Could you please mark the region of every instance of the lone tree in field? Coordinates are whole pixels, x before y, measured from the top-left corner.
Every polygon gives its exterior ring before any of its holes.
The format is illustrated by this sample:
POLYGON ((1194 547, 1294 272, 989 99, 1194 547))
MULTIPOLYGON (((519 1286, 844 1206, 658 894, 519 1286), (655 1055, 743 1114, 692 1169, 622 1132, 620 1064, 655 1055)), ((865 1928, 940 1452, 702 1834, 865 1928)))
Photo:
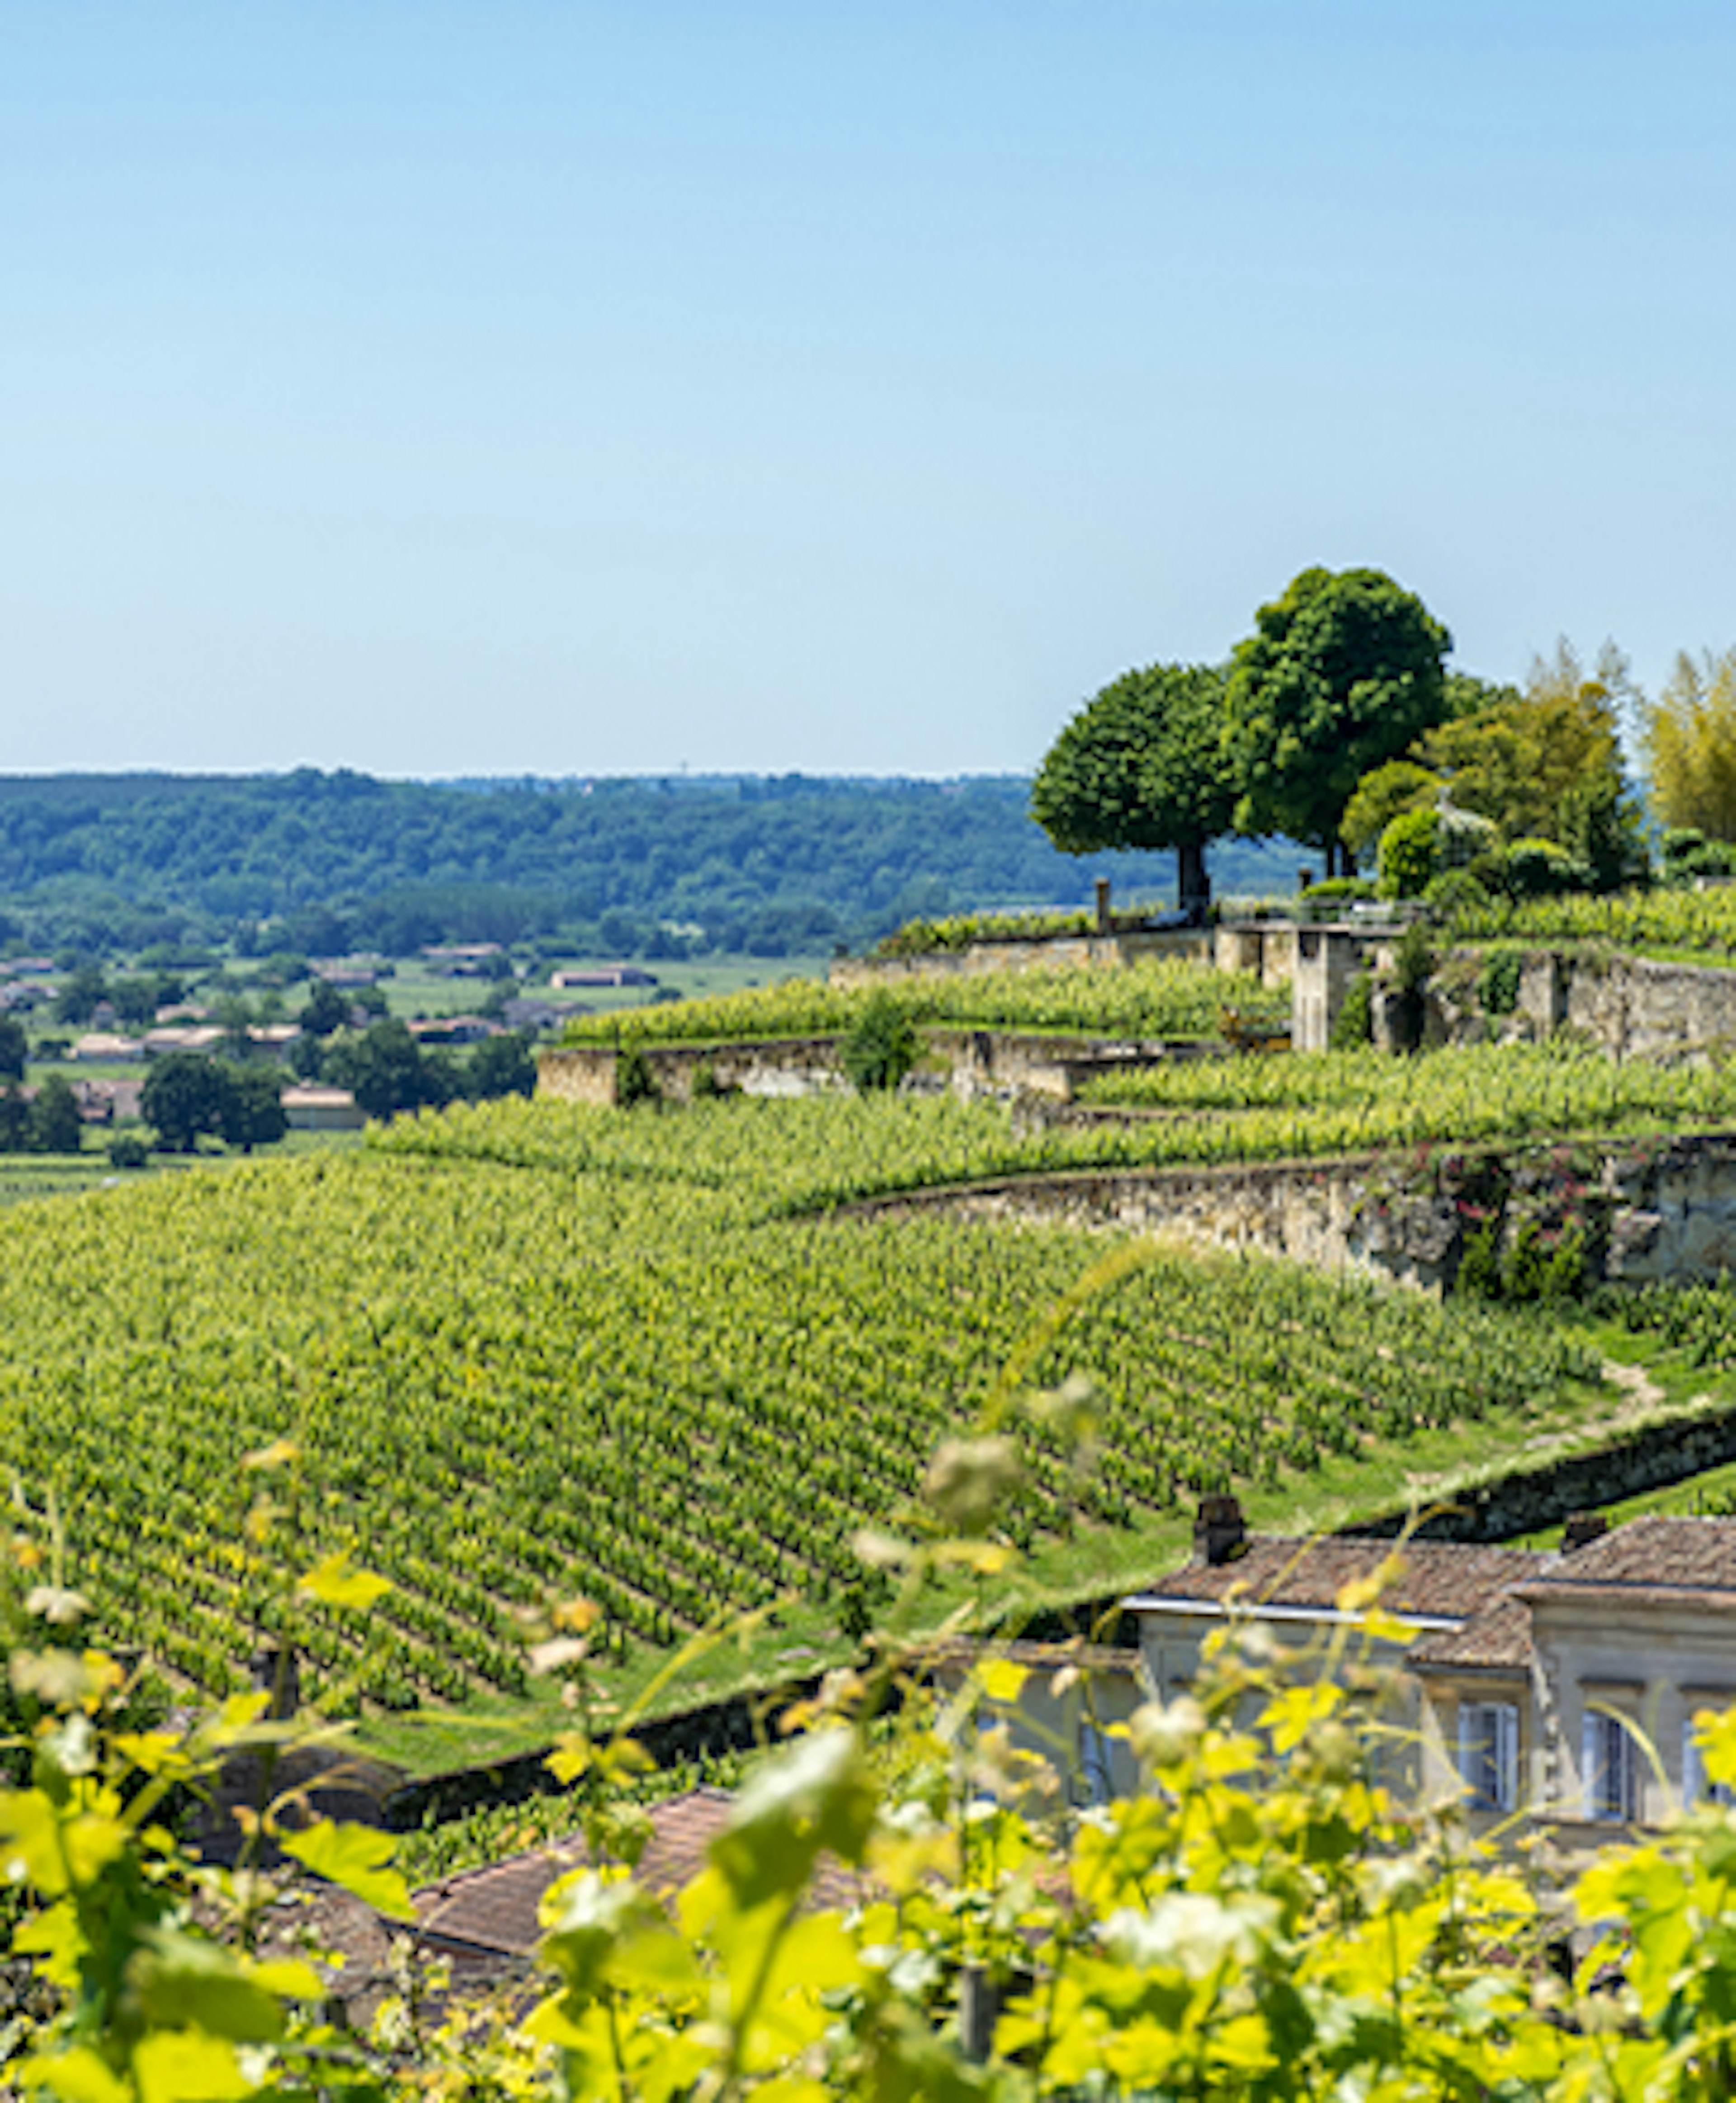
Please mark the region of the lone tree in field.
POLYGON ((1057 848, 1074 855, 1114 850, 1174 851, 1178 857, 1178 894, 1183 907, 1203 910, 1211 895, 1204 850, 1231 826, 1236 794, 1223 747, 1224 673, 1213 666, 1155 665, 1129 672, 1097 694, 1063 727, 1035 778, 1031 801, 1032 813, 1057 848))
POLYGON ((1338 837, 1345 807, 1362 776, 1401 753, 1447 712, 1442 662, 1451 645, 1450 635, 1418 598, 1377 569, 1332 571, 1318 567, 1299 574, 1279 599, 1258 609, 1255 633, 1235 647, 1225 700, 1225 745, 1238 794, 1233 817, 1236 830, 1257 834, 1284 832, 1322 850, 1328 874, 1354 873, 1354 860, 1338 837))

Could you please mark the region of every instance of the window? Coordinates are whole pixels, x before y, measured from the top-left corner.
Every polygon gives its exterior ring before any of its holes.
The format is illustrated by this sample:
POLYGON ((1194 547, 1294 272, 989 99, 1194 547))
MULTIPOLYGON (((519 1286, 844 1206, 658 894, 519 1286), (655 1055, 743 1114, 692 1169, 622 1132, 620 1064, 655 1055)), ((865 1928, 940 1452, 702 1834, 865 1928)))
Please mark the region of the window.
POLYGON ((1685 1717, 1682 1729, 1682 1803, 1685 1808, 1701 1803, 1727 1806, 1736 1802, 1736 1793, 1729 1784, 1710 1782, 1706 1775, 1703 1750, 1698 1743, 1694 1717, 1685 1717))
POLYGON ((1624 1720, 1618 1715, 1587 1710, 1582 1722, 1582 1776, 1584 1817, 1588 1820, 1627 1821, 1636 1816, 1636 1773, 1634 1744, 1624 1720))
POLYGON ((1078 1732, 1078 1767, 1083 1802, 1090 1807, 1110 1803, 1113 1794, 1111 1771, 1109 1741, 1103 1730, 1087 1719, 1079 1723, 1078 1732))
POLYGON ((1458 1772, 1472 1809, 1508 1812, 1518 1807, 1519 1710, 1516 1705, 1506 1702, 1461 1703, 1458 1711, 1458 1772))

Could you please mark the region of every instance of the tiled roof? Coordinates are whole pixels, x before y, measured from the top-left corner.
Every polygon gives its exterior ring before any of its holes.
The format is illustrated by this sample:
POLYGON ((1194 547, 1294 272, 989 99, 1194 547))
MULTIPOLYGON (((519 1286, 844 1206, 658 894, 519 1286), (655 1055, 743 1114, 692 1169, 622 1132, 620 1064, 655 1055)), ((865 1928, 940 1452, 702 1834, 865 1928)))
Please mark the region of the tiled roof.
MULTIPOLYGON (((456 1875, 416 1894, 419 1933, 425 1938, 519 1956, 533 1950, 541 1936, 536 1911, 544 1892, 559 1878, 583 1865, 587 1856, 583 1839, 576 1836, 456 1875)), ((635 1871, 635 1882, 657 1894, 674 1894, 704 1867, 706 1849, 727 1822, 732 1798, 725 1790, 703 1785, 651 1807, 653 1835, 635 1871)))
POLYGON ((1644 1595, 1656 1598, 1736 1598, 1736 1520, 1647 1515, 1621 1526, 1568 1556, 1552 1560, 1546 1570, 1516 1587, 1521 1598, 1541 1602, 1591 1593, 1636 1599, 1644 1595))
POLYGON ((1143 1588, 1136 1598, 1178 1603, 1223 1603, 1235 1598, 1240 1605, 1331 1609, 1346 1586, 1371 1576, 1390 1555, 1398 1560, 1398 1576, 1380 1603, 1395 1613, 1463 1621, 1478 1612, 1509 1584, 1535 1575, 1551 1558, 1537 1552, 1489 1546, 1415 1541, 1400 1544, 1382 1539, 1251 1536, 1240 1555, 1219 1564, 1194 1563, 1143 1588))
POLYGON ((1079 1638, 1056 1642, 1021 1639, 969 1638, 959 1637, 939 1644, 928 1654, 928 1661, 937 1669, 968 1670, 988 1661, 1004 1661, 1035 1672, 1057 1673, 1071 1667, 1100 1674, 1137 1676, 1142 1656, 1137 1647, 1086 1643, 1079 1638))
MULTIPOLYGON (((418 1936, 428 1947, 514 1959, 529 1956, 541 1939, 537 1907, 552 1883, 583 1865, 587 1857, 582 1837, 574 1837, 454 1876, 416 1893, 418 1936)), ((730 1792, 703 1785, 649 1807, 653 1834, 634 1874, 639 1886, 660 1897, 673 1897, 706 1866, 708 1849, 728 1823, 733 1801, 730 1792)), ((823 1907, 846 1907, 861 1896, 862 1881, 844 1866, 824 1857, 808 1887, 809 1901, 823 1907)))
POLYGON ((1492 1603, 1454 1629, 1430 1634, 1410 1649, 1405 1660, 1409 1667, 1422 1672, 1456 1670, 1527 1672, 1533 1660, 1530 1610, 1523 1600, 1509 1594, 1497 1597, 1492 1603))

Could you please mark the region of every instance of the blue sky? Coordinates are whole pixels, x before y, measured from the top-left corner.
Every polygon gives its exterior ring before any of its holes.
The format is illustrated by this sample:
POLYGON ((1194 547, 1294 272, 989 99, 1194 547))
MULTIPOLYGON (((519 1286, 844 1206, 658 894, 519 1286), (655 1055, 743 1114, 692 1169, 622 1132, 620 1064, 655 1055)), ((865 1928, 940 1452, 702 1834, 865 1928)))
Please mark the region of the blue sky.
POLYGON ((1613 634, 1655 687, 1676 649, 1735 642, 1736 10, 1725 5, 1395 4, 52 4, 7 6, 0 83, 0 771, 96 766, 230 769, 345 764, 393 775, 750 769, 940 773, 1029 768, 1078 703, 1133 663, 1221 657, 1300 567, 1373 563, 1415 589, 1453 631, 1459 666, 1509 678, 1565 632, 1588 651, 1613 634))

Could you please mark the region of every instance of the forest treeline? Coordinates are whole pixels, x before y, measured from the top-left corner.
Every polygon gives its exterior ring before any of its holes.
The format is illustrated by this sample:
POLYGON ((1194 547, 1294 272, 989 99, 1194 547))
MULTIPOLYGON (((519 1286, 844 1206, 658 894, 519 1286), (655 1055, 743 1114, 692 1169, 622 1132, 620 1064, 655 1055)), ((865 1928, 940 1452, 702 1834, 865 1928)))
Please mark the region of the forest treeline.
MULTIPOLYGON (((944 781, 786 776, 421 783, 309 769, 275 776, 78 775, 0 777, 0 943, 100 952, 220 938, 241 949, 332 954, 363 948, 401 955, 425 943, 554 938, 620 954, 675 955, 696 949, 776 955, 866 942, 910 917, 989 905, 1082 902, 1097 875, 1153 897, 1173 892, 1171 858, 1154 853, 1062 854, 1030 816, 1028 781, 1015 776, 944 781)), ((1249 845, 1248 866, 1257 884, 1287 864, 1249 845)))

